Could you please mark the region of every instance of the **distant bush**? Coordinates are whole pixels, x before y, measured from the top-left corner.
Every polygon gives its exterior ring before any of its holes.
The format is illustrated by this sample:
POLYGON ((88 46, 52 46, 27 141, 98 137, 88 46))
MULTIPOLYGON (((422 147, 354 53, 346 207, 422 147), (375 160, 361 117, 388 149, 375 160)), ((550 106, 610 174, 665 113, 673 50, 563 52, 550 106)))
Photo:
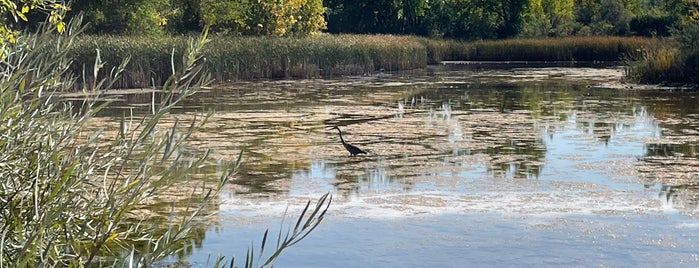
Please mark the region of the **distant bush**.
POLYGON ((656 16, 646 15, 644 16, 639 16, 632 19, 629 24, 630 26, 630 31, 638 35, 650 37, 657 36, 669 36, 671 27, 674 25, 675 19, 671 16, 656 16))
POLYGON ((628 76, 638 82, 645 83, 665 83, 670 84, 687 83, 697 85, 699 84, 699 22, 690 20, 686 20, 679 26, 672 31, 672 37, 669 41, 654 45, 650 45, 640 53, 631 58, 627 61, 628 69, 628 76))

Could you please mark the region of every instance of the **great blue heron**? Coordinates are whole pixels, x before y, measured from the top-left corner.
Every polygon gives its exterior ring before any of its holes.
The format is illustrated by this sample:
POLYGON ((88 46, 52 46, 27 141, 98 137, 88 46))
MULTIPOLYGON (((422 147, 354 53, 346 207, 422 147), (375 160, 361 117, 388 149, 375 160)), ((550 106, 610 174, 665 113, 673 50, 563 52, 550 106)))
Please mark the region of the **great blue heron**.
POLYGON ((346 148, 345 149, 351 154, 349 155, 354 156, 358 154, 366 154, 368 153, 351 144, 345 142, 342 136, 342 131, 336 126, 335 126, 331 129, 336 129, 338 130, 342 145, 346 148))

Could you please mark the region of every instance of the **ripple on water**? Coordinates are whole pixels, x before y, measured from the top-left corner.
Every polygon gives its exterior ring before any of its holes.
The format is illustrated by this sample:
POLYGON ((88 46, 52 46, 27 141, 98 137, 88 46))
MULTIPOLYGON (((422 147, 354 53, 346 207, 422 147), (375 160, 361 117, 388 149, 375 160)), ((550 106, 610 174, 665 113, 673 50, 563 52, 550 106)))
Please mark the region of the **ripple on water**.
MULTIPOLYGON (((318 242, 308 241, 309 252, 284 259, 292 267, 319 266, 303 262, 319 259, 334 267, 413 266, 462 267, 465 262, 474 266, 634 266, 672 264, 696 266, 696 219, 699 201, 699 120, 697 94, 666 91, 621 89, 622 68, 524 68, 436 71, 434 76, 392 76, 373 78, 233 83, 192 98, 190 107, 209 107, 216 110, 189 144, 192 153, 211 149, 212 157, 229 161, 244 151, 243 167, 220 197, 221 222, 241 222, 234 231, 249 231, 286 213, 292 214, 326 191, 335 195, 327 223, 317 230, 318 242), (333 126, 340 125, 345 140, 369 152, 366 156, 348 157, 333 126)), ((227 250, 235 234, 207 235, 206 243, 220 243, 227 250)), ((97 120, 95 127, 110 129, 117 120, 97 120)), ((172 117, 188 117, 194 109, 184 108, 172 117)))

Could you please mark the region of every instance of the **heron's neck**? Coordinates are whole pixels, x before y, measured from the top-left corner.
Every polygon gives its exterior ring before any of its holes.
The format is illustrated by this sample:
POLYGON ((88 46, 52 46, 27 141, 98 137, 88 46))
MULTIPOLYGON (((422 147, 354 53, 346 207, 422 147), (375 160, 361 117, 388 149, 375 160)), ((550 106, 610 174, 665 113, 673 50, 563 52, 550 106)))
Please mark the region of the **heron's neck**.
POLYGON ((339 135, 340 138, 342 143, 344 144, 345 142, 342 136, 342 134, 341 130, 338 129, 339 135))

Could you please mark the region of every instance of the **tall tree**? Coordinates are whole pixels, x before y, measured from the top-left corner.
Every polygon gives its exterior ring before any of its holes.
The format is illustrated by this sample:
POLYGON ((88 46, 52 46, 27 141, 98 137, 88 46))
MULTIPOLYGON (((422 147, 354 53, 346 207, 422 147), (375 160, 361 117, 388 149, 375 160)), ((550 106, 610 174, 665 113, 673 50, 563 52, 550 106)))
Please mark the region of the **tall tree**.
POLYGON ((325 0, 324 4, 328 10, 326 13, 326 19, 328 23, 328 30, 333 33, 398 33, 400 29, 398 19, 398 10, 393 0, 358 0, 354 1, 348 0, 325 0))
POLYGON ((436 28, 444 37, 463 39, 477 39, 507 37, 517 32, 521 25, 523 6, 517 6, 525 2, 517 0, 511 1, 479 0, 474 1, 462 0, 443 0, 439 1, 430 2, 430 8, 428 16, 430 23, 430 28, 434 34, 436 28), (505 25, 505 21, 513 24, 511 25, 505 25))
MULTIPOLYGON (((674 37, 680 42, 682 49, 686 51, 687 54, 691 55, 695 71, 699 71, 699 1, 695 0, 682 0, 682 2, 672 6, 680 11, 678 12, 680 19, 679 25, 673 31, 674 37)), ((695 76, 699 76, 699 74, 695 74, 695 76)))
POLYGON ((559 36, 565 36, 573 33, 575 22, 575 5, 573 0, 545 0, 546 5, 545 6, 548 12, 548 18, 551 25, 551 29, 548 35, 559 36))
POLYGON ((408 34, 427 35, 427 29, 425 23, 425 17, 426 13, 429 8, 429 4, 427 0, 402 0, 400 3, 397 14, 399 22, 400 28, 400 33, 404 34, 408 34))
POLYGON ((324 0, 327 9, 326 16, 328 24, 328 31, 335 33, 379 33, 424 35, 471 39, 483 38, 510 37, 516 35, 522 27, 522 19, 526 10, 528 0, 358 0, 354 1, 346 0, 324 0))
POLYGON ((622 0, 601 0, 600 3, 599 9, 593 16, 592 28, 598 34, 608 34, 612 35, 627 34, 629 30, 629 24, 633 16, 633 14, 630 9, 626 6, 622 0))
POLYGON ((70 7, 74 11, 69 14, 70 18, 82 12, 86 21, 88 22, 87 31, 91 33, 130 34, 159 34, 163 32, 164 27, 167 23, 166 15, 170 6, 168 0, 74 0, 70 7))
POLYGON ((542 0, 530 0, 527 8, 528 12, 524 15, 523 22, 523 28, 519 35, 531 37, 544 36, 548 35, 552 27, 550 22, 548 18, 548 14, 543 7, 542 0))
POLYGON ((250 1, 250 7, 247 14, 246 21, 250 33, 254 34, 279 36, 298 35, 309 35, 315 33, 319 30, 325 28, 325 23, 322 17, 323 15, 322 2, 315 0, 289 0, 285 1, 269 0, 250 1))
POLYGON ((177 33, 200 32, 203 30, 203 22, 201 7, 199 0, 171 0, 171 12, 169 12, 167 29, 171 32, 177 33))
POLYGON ((213 31, 235 33, 241 34, 246 31, 249 27, 247 24, 247 14, 251 6, 250 1, 244 0, 203 0, 195 2, 199 2, 200 20, 200 25, 207 25, 211 27, 213 31))
POLYGON ((327 25, 325 20, 323 16, 325 12, 325 8, 323 5, 322 0, 306 0, 296 12, 294 16, 298 18, 298 22, 292 26, 292 32, 298 35, 313 35, 319 32, 319 30, 326 29, 327 25))
POLYGON ((504 0, 498 1, 501 5, 497 10, 501 18, 501 22, 497 30, 498 38, 504 38, 511 37, 517 35, 521 31, 523 18, 525 14, 526 9, 528 2, 527 0, 504 0))
MULTIPOLYGON (((64 28, 64 24, 63 20, 65 12, 68 9, 63 1, 49 0, 16 0, 12 1, 4 0, 0 2, 0 20, 2 20, 2 24, 0 27, 0 43, 15 43, 18 32, 15 28, 24 23, 28 22, 28 17, 30 12, 39 12, 50 23, 56 25, 58 31, 62 32, 64 28)), ((5 55, 0 55, 1 59, 5 55)))
POLYGON ((599 10, 600 5, 599 0, 575 0, 574 4, 575 10, 576 21, 584 25, 590 25, 592 22, 594 14, 599 10))
POLYGON ((295 0, 287 1, 265 0, 203 0, 199 1, 191 0, 177 0, 175 9, 177 15, 184 27, 178 29, 199 29, 205 25, 210 26, 213 31, 239 35, 274 35, 278 36, 299 35, 312 35, 325 28, 325 22, 323 18, 324 9, 321 0, 295 0), (196 26, 186 27, 187 22, 196 26))

